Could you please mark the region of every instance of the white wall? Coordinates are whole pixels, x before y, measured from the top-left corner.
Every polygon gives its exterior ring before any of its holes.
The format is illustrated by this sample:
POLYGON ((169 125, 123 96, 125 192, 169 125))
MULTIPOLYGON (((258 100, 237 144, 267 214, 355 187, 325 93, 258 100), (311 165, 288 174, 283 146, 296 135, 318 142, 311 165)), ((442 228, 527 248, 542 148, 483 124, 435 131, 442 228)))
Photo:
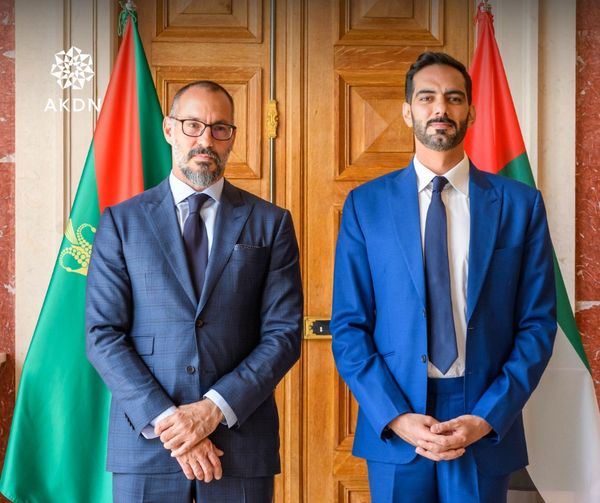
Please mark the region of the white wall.
POLYGON ((497 41, 504 63, 528 153, 537 182, 544 195, 553 242, 572 304, 574 299, 575 267, 575 147, 576 49, 576 2, 559 0, 491 0, 497 41))
POLYGON ((15 0, 16 35, 16 264, 16 375, 18 383, 22 366, 35 326, 54 264, 72 201, 74 197, 92 135, 97 113, 93 111, 70 112, 46 110, 50 98, 59 110, 61 100, 79 98, 88 101, 103 96, 108 82, 112 55, 111 0, 15 0), (92 56, 96 76, 80 90, 64 91, 50 74, 55 54, 62 50, 67 50, 73 45, 92 56))

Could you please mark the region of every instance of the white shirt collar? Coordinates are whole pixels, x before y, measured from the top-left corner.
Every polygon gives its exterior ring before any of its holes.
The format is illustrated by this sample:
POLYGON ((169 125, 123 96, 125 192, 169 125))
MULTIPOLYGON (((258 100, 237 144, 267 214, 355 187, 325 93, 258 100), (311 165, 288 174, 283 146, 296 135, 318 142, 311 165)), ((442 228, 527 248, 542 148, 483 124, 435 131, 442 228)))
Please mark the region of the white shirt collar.
MULTIPOLYGON (((177 206, 179 204, 193 194, 197 192, 193 188, 177 178, 171 170, 169 177, 169 182, 174 201, 177 206)), ((224 185, 224 177, 221 177, 218 181, 208 187, 202 192, 208 195, 217 202, 221 202, 220 201, 224 185)))
MULTIPOLYGON (((461 161, 443 175, 453 187, 467 197, 469 196, 469 160, 466 153, 461 161)), ((417 179, 419 193, 423 190, 430 184, 434 177, 439 176, 421 163, 415 155, 413 159, 413 164, 415 168, 417 179)))

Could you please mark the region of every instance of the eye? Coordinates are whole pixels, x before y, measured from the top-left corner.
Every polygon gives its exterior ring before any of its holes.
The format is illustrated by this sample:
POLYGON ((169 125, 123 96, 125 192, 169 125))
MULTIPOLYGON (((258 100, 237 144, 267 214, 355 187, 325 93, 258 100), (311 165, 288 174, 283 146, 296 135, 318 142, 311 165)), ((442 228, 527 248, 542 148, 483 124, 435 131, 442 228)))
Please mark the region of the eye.
POLYGON ((228 126, 220 124, 214 124, 216 125, 212 125, 212 129, 215 134, 227 134, 229 129, 228 126))
POLYGON ((197 131, 201 130, 203 126, 200 122, 192 120, 187 120, 186 123, 186 128, 190 131, 197 131))

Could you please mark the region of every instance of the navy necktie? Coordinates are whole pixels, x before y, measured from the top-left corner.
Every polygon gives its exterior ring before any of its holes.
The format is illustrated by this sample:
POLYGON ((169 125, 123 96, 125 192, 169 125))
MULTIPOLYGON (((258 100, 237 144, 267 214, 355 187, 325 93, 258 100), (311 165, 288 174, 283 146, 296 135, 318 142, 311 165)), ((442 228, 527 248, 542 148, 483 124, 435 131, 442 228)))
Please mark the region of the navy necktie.
POLYGON ((208 260, 208 239, 205 225, 200 215, 200 210, 205 202, 210 198, 209 194, 199 193, 188 197, 189 213, 184 225, 183 235, 187 259, 190 272, 198 300, 202 290, 206 268, 208 260))
POLYGON ((427 214, 425 232, 425 269, 427 297, 429 348, 430 361, 445 375, 457 357, 457 350, 451 298, 447 234, 447 223, 445 207, 441 197, 442 190, 449 181, 445 178, 437 175, 433 180, 433 186, 431 202, 427 214))

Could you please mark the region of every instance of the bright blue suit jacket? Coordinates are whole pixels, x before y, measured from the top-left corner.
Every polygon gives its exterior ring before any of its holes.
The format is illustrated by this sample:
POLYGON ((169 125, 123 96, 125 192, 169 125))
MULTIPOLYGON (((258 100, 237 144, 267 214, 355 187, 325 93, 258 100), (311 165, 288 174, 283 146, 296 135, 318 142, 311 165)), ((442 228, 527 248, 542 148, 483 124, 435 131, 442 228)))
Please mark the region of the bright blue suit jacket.
POLYGON ((226 453, 221 459, 224 475, 246 477, 269 476, 280 471, 278 417, 273 394, 275 386, 299 357, 303 306, 297 244, 290 213, 225 182, 214 229, 214 237, 201 298, 197 300, 189 273, 175 205, 167 179, 158 186, 103 212, 95 238, 88 275, 86 316, 88 357, 112 392, 109 430, 107 469, 114 472, 143 473, 168 473, 182 470, 158 439, 146 440, 140 432, 154 418, 169 407, 198 401, 212 387, 227 401, 237 415, 238 423, 232 430, 221 424, 209 438, 226 453))
MULTIPOLYGON (((349 194, 344 207, 336 254, 332 319, 333 351, 338 370, 356 398, 360 408, 354 442, 354 454, 370 460, 401 464, 410 462, 416 455, 413 447, 395 435, 387 435, 386 425, 397 416, 405 412, 426 413, 427 385, 427 338, 426 301, 416 173, 412 165, 360 186, 349 194)), ((527 465, 527 456, 521 411, 539 381, 551 355, 556 328, 556 307, 551 243, 541 193, 517 181, 482 172, 471 166, 469 191, 471 228, 468 266, 466 363, 464 393, 466 412, 484 418, 493 427, 493 433, 472 445, 479 469, 490 474, 504 474, 527 465)))

